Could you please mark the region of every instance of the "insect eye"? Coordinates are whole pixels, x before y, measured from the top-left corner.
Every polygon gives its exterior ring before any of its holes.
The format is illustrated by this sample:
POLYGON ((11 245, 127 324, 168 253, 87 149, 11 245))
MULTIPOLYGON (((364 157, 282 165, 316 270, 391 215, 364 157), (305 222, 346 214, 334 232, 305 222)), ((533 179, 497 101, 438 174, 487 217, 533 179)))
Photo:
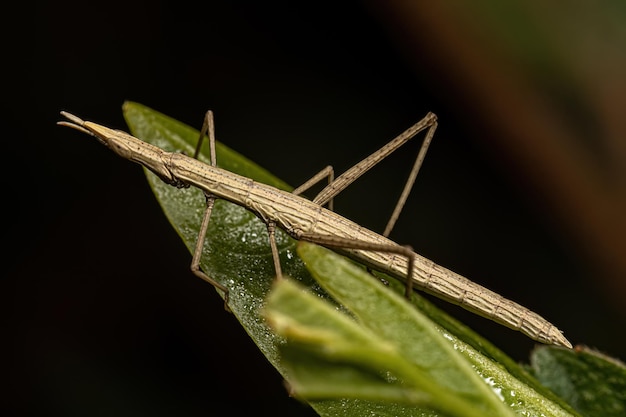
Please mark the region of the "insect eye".
POLYGON ((126 159, 131 159, 132 153, 131 151, 126 145, 116 141, 111 141, 108 143, 110 149, 120 156, 126 159))

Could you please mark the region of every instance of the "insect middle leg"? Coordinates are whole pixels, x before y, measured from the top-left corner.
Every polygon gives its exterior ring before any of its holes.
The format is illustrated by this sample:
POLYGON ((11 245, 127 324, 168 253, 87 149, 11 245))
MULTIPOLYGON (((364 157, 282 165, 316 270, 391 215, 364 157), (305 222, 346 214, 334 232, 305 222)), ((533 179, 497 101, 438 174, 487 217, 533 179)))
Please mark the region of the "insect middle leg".
MULTIPOLYGON (((193 274, 202 279, 223 292, 224 296, 224 307, 227 311, 231 311, 228 305, 229 299, 229 289, 209 276, 201 269, 200 264, 210 219, 216 198, 215 196, 209 194, 205 194, 206 202, 206 208, 204 212, 193 255, 191 265, 191 270, 193 274)), ((275 223, 269 222, 267 227, 271 250, 277 279, 282 279, 282 273, 275 235, 275 223)))
POLYGON ((205 115, 203 123, 193 156, 197 160, 201 150, 202 143, 206 134, 208 133, 209 140, 210 158, 210 166, 216 166, 216 156, 215 133, 213 112, 210 110, 208 110, 205 115))
MULTIPOLYGON (((301 194, 322 180, 327 178, 329 186, 334 180, 334 169, 331 165, 327 166, 304 183, 291 192, 295 195, 299 195, 301 194)), ((333 205, 334 199, 332 196, 327 202, 327 208, 334 212, 333 205)))

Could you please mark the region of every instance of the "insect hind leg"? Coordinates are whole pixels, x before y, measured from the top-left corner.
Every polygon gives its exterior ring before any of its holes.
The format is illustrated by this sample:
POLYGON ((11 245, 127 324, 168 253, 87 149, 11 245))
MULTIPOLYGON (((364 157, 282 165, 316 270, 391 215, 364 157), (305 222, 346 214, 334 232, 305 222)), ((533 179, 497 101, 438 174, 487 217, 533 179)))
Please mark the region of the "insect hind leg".
POLYGON ((411 246, 383 244, 379 244, 335 236, 310 233, 299 236, 299 240, 318 244, 329 248, 342 249, 364 250, 376 252, 391 253, 402 255, 407 257, 408 261, 407 268, 407 274, 405 284, 405 295, 408 299, 412 293, 413 287, 413 275, 415 259, 415 254, 411 246))
POLYGON ((313 200, 317 204, 323 205, 330 201, 357 179, 369 170, 403 145, 423 130, 427 130, 426 136, 423 142, 403 191, 397 202, 392 214, 382 235, 387 237, 391 232, 396 222, 412 188, 420 168, 425 158, 426 153, 434 135, 437 125, 437 119, 436 115, 432 113, 428 113, 425 117, 382 147, 346 171, 325 187, 313 200))

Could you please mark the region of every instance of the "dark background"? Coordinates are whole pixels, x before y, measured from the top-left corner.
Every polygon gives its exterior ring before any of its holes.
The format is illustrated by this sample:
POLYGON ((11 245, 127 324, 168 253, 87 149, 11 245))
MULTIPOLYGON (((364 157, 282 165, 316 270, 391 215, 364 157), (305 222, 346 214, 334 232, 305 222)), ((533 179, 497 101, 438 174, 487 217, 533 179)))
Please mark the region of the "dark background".
MULTIPOLYGON (((543 195, 523 180, 524 174, 508 171, 496 148, 489 146, 496 134, 472 118, 473 97, 454 92, 449 76, 427 62, 435 46, 404 48, 376 2, 301 2, 207 1, 200 3, 136 1, 80 2, 33 2, 5 12, 4 34, 3 157, 4 255, 5 358, 6 408, 12 415, 210 415, 216 411, 315 415, 287 395, 279 375, 260 354, 233 317, 224 311, 218 294, 187 271, 191 257, 159 209, 139 167, 122 160, 86 136, 55 125, 61 109, 114 128, 126 129, 120 108, 125 99, 137 101, 199 128, 207 108, 215 111, 218 139, 296 186, 329 163, 340 173, 433 110, 441 124, 411 197, 392 237, 398 242, 411 244, 418 252, 539 312, 563 329, 572 342, 586 344, 624 359, 626 351, 624 336, 625 313, 595 277, 601 270, 542 202, 543 195)), ((336 199, 336 211, 375 230, 382 231, 420 144, 416 141, 336 199)), ((518 360, 526 362, 535 342, 454 307, 439 303, 518 360)))

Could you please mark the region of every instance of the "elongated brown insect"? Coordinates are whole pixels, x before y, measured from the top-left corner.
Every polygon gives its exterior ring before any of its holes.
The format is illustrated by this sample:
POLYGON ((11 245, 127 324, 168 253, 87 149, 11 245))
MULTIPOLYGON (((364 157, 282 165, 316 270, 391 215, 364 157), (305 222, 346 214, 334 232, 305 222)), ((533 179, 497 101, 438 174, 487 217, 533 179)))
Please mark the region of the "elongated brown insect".
POLYGON ((71 127, 93 136, 121 157, 139 163, 153 172, 166 183, 178 187, 194 186, 204 191, 207 203, 191 265, 193 273, 224 292, 226 306, 228 302, 228 288, 206 275, 200 268, 200 259, 213 206, 216 199, 224 199, 252 211, 266 224, 277 277, 281 279, 282 273, 275 238, 275 228, 279 227, 295 239, 308 241, 328 247, 369 267, 391 275, 405 281, 407 294, 413 286, 512 329, 518 330, 537 341, 571 348, 571 344, 556 327, 536 313, 494 292, 415 253, 410 247, 399 245, 387 238, 408 196, 437 126, 436 116, 431 113, 381 148, 335 179, 332 168, 328 167, 290 193, 216 167, 214 127, 212 111, 207 113, 194 157, 165 151, 126 133, 83 120, 69 113, 61 112, 70 121, 63 121, 58 124, 71 127), (332 211, 332 199, 356 179, 424 129, 427 133, 406 185, 383 235, 368 230, 332 211), (196 159, 202 140, 208 131, 211 152, 210 165, 196 159), (329 183, 312 201, 298 195, 326 177, 329 183))

